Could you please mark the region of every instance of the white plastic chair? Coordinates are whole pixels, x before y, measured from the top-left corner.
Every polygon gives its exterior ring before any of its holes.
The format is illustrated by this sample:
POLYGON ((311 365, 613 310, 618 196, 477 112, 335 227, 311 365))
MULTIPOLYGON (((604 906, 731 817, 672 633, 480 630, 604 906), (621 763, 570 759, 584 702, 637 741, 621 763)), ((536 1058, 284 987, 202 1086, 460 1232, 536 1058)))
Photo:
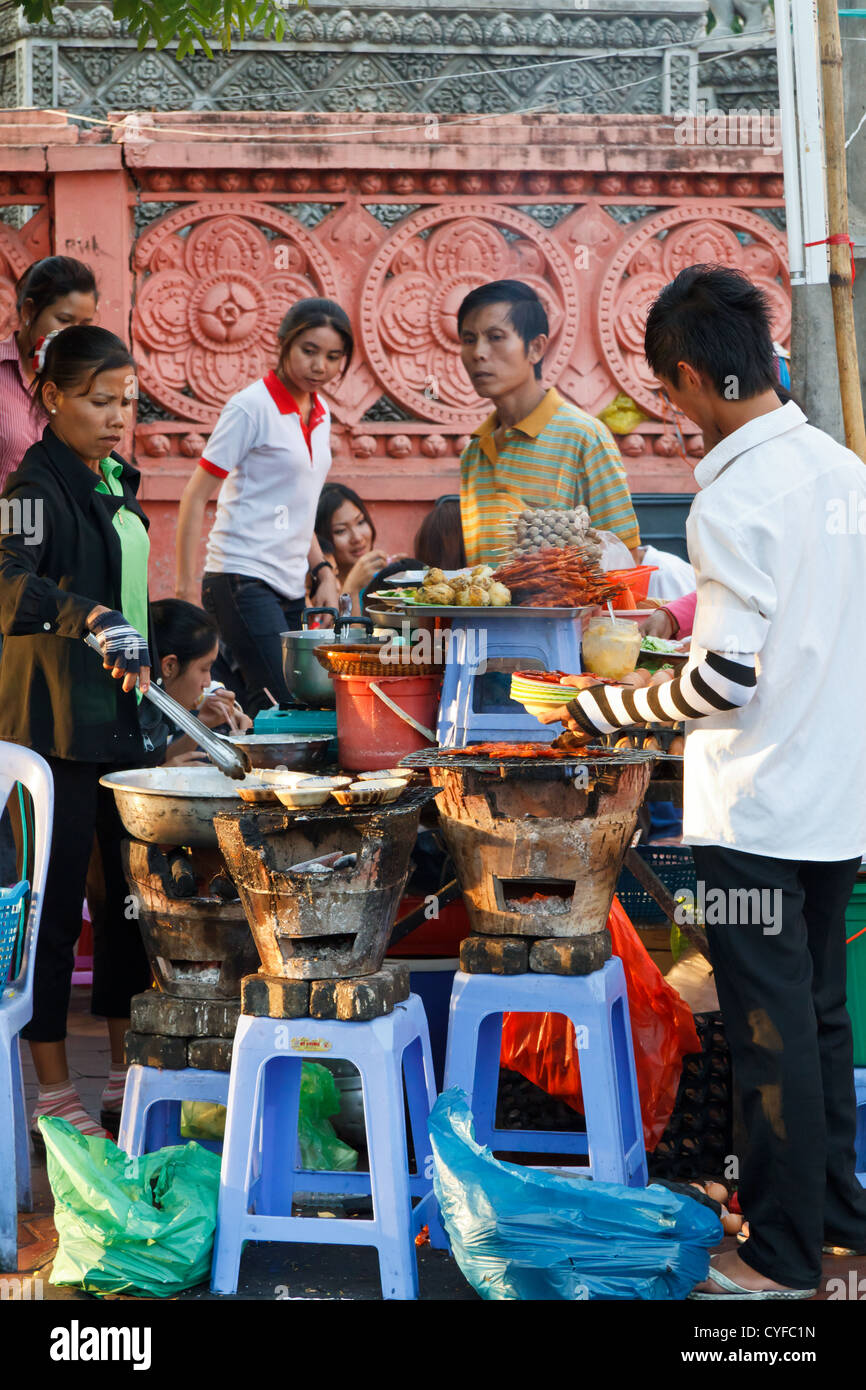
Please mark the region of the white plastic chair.
POLYGON ((17 1209, 32 1210, 29 1145, 18 1033, 31 1020, 36 946, 51 845, 54 795, 53 778, 47 762, 37 753, 18 745, 0 742, 0 809, 17 781, 29 791, 33 804, 34 849, 30 899, 18 976, 7 984, 0 982, 0 1272, 17 1269, 17 1209))

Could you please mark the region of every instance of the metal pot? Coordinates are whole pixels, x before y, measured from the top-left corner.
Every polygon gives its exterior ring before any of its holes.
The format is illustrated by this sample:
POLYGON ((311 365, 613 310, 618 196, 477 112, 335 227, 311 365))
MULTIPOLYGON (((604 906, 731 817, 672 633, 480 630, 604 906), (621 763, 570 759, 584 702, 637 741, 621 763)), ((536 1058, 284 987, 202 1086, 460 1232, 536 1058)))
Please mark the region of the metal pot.
POLYGON ((242 804, 232 781, 214 767, 160 767, 109 773, 100 779, 100 784, 109 788, 114 794, 119 814, 125 828, 133 838, 155 844, 218 848, 213 819, 216 814, 236 809, 242 804))
POLYGON ((271 769, 284 767, 290 770, 312 771, 325 761, 332 735, 255 734, 247 733, 229 736, 228 741, 247 755, 252 769, 266 768, 271 769))
POLYGON ((336 610, 328 607, 305 609, 302 615, 302 630, 281 633, 283 656, 283 673, 290 695, 300 703, 312 708, 334 708, 335 694, 333 685, 328 674, 315 658, 314 648, 324 643, 332 646, 339 642, 379 641, 372 638, 372 623, 366 618, 352 618, 350 622, 341 621, 336 610), (335 628, 309 629, 306 623, 311 616, 326 613, 334 618, 335 628))

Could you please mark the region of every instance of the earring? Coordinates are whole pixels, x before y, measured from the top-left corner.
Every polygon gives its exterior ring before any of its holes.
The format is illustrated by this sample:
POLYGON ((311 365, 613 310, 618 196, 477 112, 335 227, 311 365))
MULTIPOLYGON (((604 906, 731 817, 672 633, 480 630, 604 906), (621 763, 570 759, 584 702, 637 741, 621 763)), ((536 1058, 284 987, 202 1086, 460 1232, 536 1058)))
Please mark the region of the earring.
POLYGON ((56 413, 56 408, 52 408, 51 407, 50 412, 52 415, 56 413))

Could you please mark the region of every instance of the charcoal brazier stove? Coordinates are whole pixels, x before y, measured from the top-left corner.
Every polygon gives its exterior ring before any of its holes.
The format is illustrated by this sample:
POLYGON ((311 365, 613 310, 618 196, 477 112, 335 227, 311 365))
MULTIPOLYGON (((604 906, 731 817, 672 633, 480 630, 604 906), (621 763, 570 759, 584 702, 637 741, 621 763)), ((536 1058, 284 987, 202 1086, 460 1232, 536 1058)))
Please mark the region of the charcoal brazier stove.
POLYGON ((427 750, 407 756, 403 765, 426 767, 437 790, 438 811, 474 932, 485 935, 545 938, 591 935, 604 929, 623 858, 630 842, 655 759, 652 750, 589 750, 565 759, 545 756, 492 759, 468 749, 455 754, 427 750))

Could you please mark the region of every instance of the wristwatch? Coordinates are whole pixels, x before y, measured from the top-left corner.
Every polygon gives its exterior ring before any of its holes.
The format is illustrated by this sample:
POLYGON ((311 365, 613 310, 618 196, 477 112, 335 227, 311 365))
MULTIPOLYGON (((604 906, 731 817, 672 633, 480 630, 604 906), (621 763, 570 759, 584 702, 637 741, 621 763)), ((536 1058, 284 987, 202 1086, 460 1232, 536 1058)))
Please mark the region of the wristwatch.
POLYGON ((324 559, 309 571, 310 577, 311 593, 315 593, 319 586, 318 576, 321 569, 327 567, 331 569, 332 573, 336 573, 333 564, 328 559, 324 559))

